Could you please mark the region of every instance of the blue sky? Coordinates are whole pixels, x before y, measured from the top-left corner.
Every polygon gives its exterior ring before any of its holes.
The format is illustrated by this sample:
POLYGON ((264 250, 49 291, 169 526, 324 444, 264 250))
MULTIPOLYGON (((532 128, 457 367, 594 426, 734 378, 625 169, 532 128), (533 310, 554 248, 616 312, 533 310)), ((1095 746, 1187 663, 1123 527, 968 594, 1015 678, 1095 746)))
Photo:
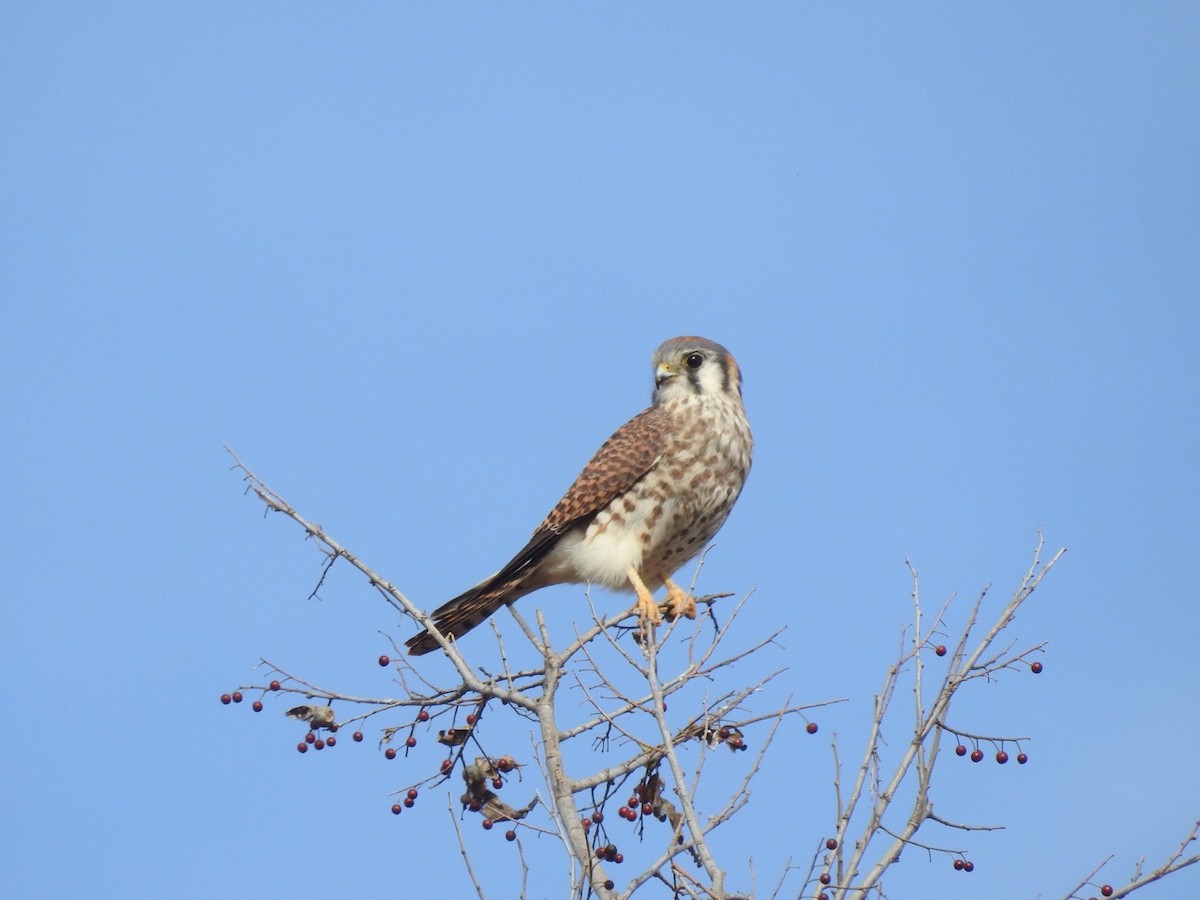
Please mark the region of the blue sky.
MULTIPOLYGON (((11 690, 0 782, 8 808, 0 865, 16 896, 295 896, 302 892, 466 891, 443 799, 395 820, 387 794, 412 776, 364 745, 300 757, 294 722, 216 703, 264 655, 333 687, 393 694, 374 657, 408 630, 347 570, 308 601, 321 562, 293 528, 243 495, 222 444, 415 599, 431 608, 496 568, 518 548, 602 439, 648 401, 651 350, 672 334, 699 333, 728 345, 740 362, 758 450, 748 487, 707 561, 701 590, 756 591, 742 622, 748 640, 785 623, 785 690, 801 701, 851 697, 820 715, 820 739, 793 727, 780 737, 751 806, 720 846, 734 887, 747 888, 750 854, 762 885, 829 831, 833 805, 827 736, 836 731, 852 758, 909 610, 906 556, 920 569, 926 598, 1010 592, 1029 561, 1037 530, 1069 552, 1014 626, 1023 643, 1049 642, 1040 680, 1013 675, 955 707, 964 730, 1032 736, 1027 767, 944 763, 935 807, 950 819, 1010 826, 964 839, 978 868, 968 877, 912 852, 887 882, 892 896, 1061 896, 1110 852, 1117 884, 1142 854, 1156 864, 1199 817, 1200 460, 1200 12, 1194 4, 560 5, 8 4, 0 13, 0 206, 4 457, 0 675, 11 690)), ((511 846, 468 827, 473 850, 504 885, 518 873, 511 846)), ((1162 898, 1200 893, 1200 871, 1139 893, 1162 898)), ((581 604, 579 590, 562 587, 531 597, 524 606, 581 604)))

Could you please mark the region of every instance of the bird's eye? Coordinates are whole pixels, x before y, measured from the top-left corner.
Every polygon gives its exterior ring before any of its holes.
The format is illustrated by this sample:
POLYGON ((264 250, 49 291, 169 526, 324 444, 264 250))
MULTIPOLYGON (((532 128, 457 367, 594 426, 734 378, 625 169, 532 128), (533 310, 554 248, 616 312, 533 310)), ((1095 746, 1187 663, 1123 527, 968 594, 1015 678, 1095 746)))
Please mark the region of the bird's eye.
POLYGON ((693 370, 699 369, 703 362, 703 355, 697 352, 695 352, 688 355, 685 360, 687 366, 693 370))

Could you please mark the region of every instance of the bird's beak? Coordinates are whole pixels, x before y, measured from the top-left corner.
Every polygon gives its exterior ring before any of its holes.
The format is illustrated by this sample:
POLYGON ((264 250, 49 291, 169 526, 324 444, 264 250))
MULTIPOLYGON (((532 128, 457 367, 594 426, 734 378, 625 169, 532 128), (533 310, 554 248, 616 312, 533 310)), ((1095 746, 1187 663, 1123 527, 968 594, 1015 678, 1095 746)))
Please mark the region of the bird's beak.
POLYGON ((667 380, 675 374, 671 366, 667 363, 660 363, 656 366, 655 373, 655 382, 656 386, 660 386, 667 380))

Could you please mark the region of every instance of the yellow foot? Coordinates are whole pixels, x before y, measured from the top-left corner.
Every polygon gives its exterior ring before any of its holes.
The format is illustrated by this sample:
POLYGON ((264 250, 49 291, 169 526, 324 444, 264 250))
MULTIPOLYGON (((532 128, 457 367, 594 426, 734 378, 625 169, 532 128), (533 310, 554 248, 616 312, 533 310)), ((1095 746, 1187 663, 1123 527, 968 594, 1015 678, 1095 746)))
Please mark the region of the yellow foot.
POLYGON ((627 572, 627 576, 637 596, 640 619, 649 625, 656 625, 660 623, 662 618, 660 610, 653 596, 636 570, 631 566, 627 572))
POLYGON ((679 586, 670 579, 664 579, 668 590, 667 596, 668 620, 673 621, 681 616, 690 619, 695 619, 697 612, 696 600, 689 592, 679 586))

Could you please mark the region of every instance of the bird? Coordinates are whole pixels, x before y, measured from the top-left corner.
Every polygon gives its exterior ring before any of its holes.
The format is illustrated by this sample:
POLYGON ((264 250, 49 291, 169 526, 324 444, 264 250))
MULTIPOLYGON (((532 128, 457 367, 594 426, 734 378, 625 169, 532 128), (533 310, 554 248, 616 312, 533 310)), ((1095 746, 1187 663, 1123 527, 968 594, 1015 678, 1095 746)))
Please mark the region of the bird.
MULTIPOLYGON (((520 551, 499 571, 437 608, 428 618, 447 640, 457 640, 505 606, 543 587, 561 584, 591 584, 636 594, 639 613, 648 624, 658 624, 662 615, 652 591, 666 585, 668 614, 695 617, 695 600, 670 578, 677 570, 700 553, 725 522, 741 492, 752 463, 753 439, 742 399, 742 381, 739 366, 726 347, 702 337, 680 336, 664 341, 653 354, 654 386, 651 405, 619 428, 602 445, 520 551)), ((405 641, 410 655, 420 656, 443 646, 428 628, 405 641)))

